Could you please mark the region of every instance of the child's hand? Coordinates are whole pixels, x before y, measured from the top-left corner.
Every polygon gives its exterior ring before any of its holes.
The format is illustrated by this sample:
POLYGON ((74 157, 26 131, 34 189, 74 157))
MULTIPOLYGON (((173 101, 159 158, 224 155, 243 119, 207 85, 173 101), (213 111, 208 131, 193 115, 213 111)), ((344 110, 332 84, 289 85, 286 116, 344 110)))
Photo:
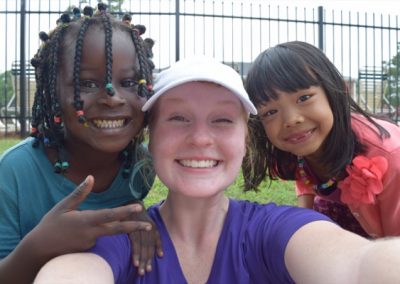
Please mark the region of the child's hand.
POLYGON ((163 256, 162 244, 159 232, 156 226, 152 220, 145 209, 142 213, 132 215, 133 217, 132 221, 141 221, 148 222, 152 224, 152 228, 150 231, 138 230, 134 231, 129 234, 132 244, 132 258, 134 266, 137 267, 139 275, 144 275, 145 271, 150 272, 152 268, 151 265, 155 250, 156 250, 158 256, 161 257, 163 256))
POLYGON ((132 220, 131 216, 143 210, 141 204, 133 204, 116 208, 109 209, 77 211, 78 206, 88 195, 93 187, 94 179, 92 176, 88 176, 85 181, 78 186, 73 192, 58 203, 44 216, 42 220, 32 231, 29 237, 39 255, 51 257, 67 253, 85 251, 92 247, 99 236, 127 233, 138 230, 151 230, 151 224, 144 222, 133 222, 124 220, 132 220))

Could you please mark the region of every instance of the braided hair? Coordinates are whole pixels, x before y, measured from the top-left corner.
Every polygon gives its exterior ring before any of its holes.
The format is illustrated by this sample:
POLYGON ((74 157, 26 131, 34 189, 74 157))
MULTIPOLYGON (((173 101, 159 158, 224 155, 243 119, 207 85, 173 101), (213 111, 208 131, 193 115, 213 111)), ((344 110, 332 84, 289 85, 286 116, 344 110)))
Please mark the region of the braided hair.
MULTIPOLYGON (((86 127, 86 117, 83 109, 84 103, 80 95, 80 73, 83 44, 86 32, 91 25, 103 27, 105 35, 106 75, 105 73, 106 90, 108 95, 113 96, 115 92, 112 83, 112 35, 113 29, 120 29, 130 33, 138 58, 140 79, 138 92, 139 96, 148 98, 153 94, 152 85, 152 73, 153 65, 149 62, 142 39, 138 30, 133 27, 129 27, 124 23, 111 16, 107 11, 107 6, 103 3, 99 3, 95 14, 90 6, 84 8, 83 12, 84 16, 81 18, 79 9, 74 9, 72 19, 69 14, 63 14, 57 21, 57 27, 48 34, 44 32, 39 33, 42 44, 30 62, 35 69, 36 91, 32 111, 32 127, 31 136, 34 137, 33 147, 41 145, 54 149, 58 155, 54 167, 55 173, 64 173, 69 166, 67 153, 64 146, 64 127, 61 114, 61 108, 56 91, 61 56, 63 47, 66 43, 65 38, 67 34, 76 34, 75 53, 73 64, 73 90, 74 94, 73 105, 76 111, 77 120, 86 127)), ((134 161, 134 153, 138 153, 137 145, 143 141, 143 130, 136 137, 120 154, 124 167, 122 172, 124 177, 128 177, 134 161)))

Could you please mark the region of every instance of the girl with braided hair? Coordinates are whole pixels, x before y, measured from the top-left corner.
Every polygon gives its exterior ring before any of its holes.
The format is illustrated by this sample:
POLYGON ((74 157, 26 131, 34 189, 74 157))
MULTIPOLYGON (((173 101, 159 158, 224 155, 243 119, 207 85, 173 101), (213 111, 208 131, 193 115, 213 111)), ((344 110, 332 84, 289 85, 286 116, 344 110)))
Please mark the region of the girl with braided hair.
POLYGON ((95 244, 97 237, 119 233, 129 233, 132 240, 133 262, 141 275, 151 269, 151 262, 155 249, 160 257, 162 253, 158 232, 145 211, 141 202, 151 187, 154 177, 147 149, 141 145, 146 120, 141 109, 147 98, 152 95, 152 75, 139 31, 111 17, 104 4, 100 4, 97 11, 93 16, 93 9, 86 6, 83 17, 76 17, 74 22, 66 13, 61 17, 56 28, 49 35, 41 31, 40 36, 43 43, 32 61, 36 71, 37 90, 33 107, 32 135, 5 153, 0 162, 0 283, 28 283, 33 280, 39 268, 52 257, 69 252, 85 251, 95 244))

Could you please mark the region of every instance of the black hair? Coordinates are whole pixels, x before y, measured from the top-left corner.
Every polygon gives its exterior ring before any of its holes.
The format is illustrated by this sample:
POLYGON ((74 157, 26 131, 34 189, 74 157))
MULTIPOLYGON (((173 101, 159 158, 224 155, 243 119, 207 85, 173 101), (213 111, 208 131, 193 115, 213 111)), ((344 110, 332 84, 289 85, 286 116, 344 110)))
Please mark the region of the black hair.
MULTIPOLYGON (((57 152, 57 160, 54 166, 55 172, 62 173, 66 171, 69 165, 66 151, 64 147, 64 127, 61 115, 61 110, 56 91, 60 61, 63 50, 67 44, 66 35, 76 35, 74 64, 73 68, 74 106, 76 110, 77 118, 80 123, 85 124, 86 120, 83 109, 84 103, 80 95, 80 67, 84 37, 90 26, 102 26, 105 34, 106 64, 106 76, 105 80, 107 93, 111 96, 115 93, 112 86, 112 35, 113 29, 119 29, 130 34, 138 58, 140 78, 138 92, 139 96, 148 98, 153 94, 152 85, 152 66, 148 60, 143 42, 139 31, 113 18, 107 11, 107 5, 99 3, 97 12, 93 14, 93 8, 88 6, 83 9, 84 17, 78 15, 79 9, 74 9, 74 14, 72 20, 69 14, 64 14, 60 17, 56 28, 48 34, 44 32, 40 32, 39 36, 43 43, 31 61, 31 63, 35 69, 36 89, 35 97, 32 109, 32 129, 31 136, 35 137, 34 148, 40 144, 53 149, 57 152)), ((121 154, 121 158, 124 162, 124 168, 123 173, 124 177, 128 177, 132 166, 133 155, 136 151, 137 145, 143 141, 143 129, 121 154)))
MULTIPOLYGON (((323 88, 333 114, 334 121, 332 129, 323 145, 323 152, 319 162, 327 166, 327 175, 336 176, 343 173, 346 165, 350 163, 355 155, 365 151, 365 146, 361 144, 351 127, 351 113, 359 113, 376 127, 377 133, 381 138, 390 137, 389 133, 372 119, 372 115, 361 109, 351 97, 343 77, 334 65, 319 48, 307 43, 298 41, 294 41, 277 45, 266 50, 259 55, 254 62, 246 78, 245 87, 252 102, 259 107, 271 100, 278 99, 277 91, 292 92, 316 86, 323 88)), ((294 181, 297 164, 297 156, 274 147, 267 137, 262 124, 258 116, 250 116, 249 125, 252 145, 252 149, 246 158, 243 168, 243 173, 245 181, 245 189, 255 188, 268 176, 272 179, 280 178, 294 181)))

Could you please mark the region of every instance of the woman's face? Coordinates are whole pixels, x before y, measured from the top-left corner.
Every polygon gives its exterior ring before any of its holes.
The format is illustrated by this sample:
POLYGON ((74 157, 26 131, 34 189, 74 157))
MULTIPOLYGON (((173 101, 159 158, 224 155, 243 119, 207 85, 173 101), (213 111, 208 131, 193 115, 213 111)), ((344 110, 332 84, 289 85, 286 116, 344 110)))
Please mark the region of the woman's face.
POLYGON ((152 118, 150 122, 150 141, 149 148, 153 156, 155 170, 160 179, 169 189, 171 194, 179 194, 192 197, 209 197, 224 191, 235 179, 240 169, 245 152, 245 141, 247 134, 247 116, 238 98, 225 88, 214 84, 202 82, 191 82, 173 88, 159 98, 152 110, 152 118))
POLYGON ((139 79, 138 62, 134 46, 129 33, 113 29, 112 48, 113 57, 112 74, 112 82, 115 92, 114 96, 109 96, 105 89, 106 60, 105 47, 105 36, 103 31, 96 27, 91 27, 86 33, 83 44, 80 75, 80 95, 84 103, 83 111, 87 119, 86 127, 78 122, 76 111, 73 105, 74 100, 73 75, 73 53, 68 51, 72 48, 67 48, 60 67, 58 86, 58 92, 65 129, 66 146, 72 149, 90 149, 110 153, 116 153, 124 149, 143 127, 144 115, 141 109, 146 99, 138 96, 137 83, 139 79))
POLYGON ((289 152, 297 156, 312 157, 317 158, 322 148, 321 147, 328 136, 333 126, 334 121, 333 114, 326 95, 322 87, 316 87, 314 86, 307 89, 300 90, 292 93, 277 91, 278 95, 278 100, 271 100, 267 103, 258 107, 258 113, 268 138, 273 145, 283 151, 289 152))

